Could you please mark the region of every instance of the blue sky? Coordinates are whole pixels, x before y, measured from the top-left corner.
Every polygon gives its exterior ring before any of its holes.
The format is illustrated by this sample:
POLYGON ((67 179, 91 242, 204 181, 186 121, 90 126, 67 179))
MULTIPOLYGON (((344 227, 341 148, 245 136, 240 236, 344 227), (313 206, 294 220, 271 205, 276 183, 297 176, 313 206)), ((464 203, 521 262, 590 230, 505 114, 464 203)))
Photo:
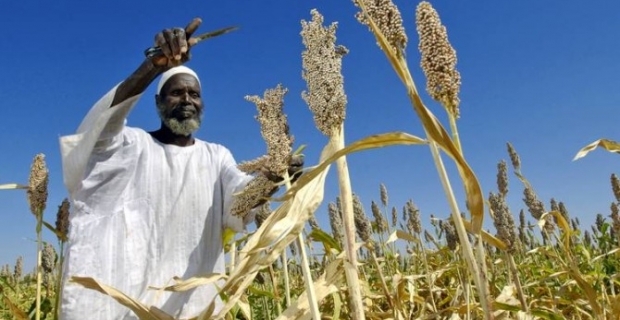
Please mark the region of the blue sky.
MULTIPOLYGON (((348 0, 262 1, 119 1, 46 1, 26 0, 6 2, 0 15, 0 25, 4 32, 2 49, 3 65, 0 95, 2 106, 0 183, 26 183, 32 158, 38 153, 45 153, 50 171, 50 195, 45 220, 54 223, 56 209, 66 194, 62 182, 58 137, 74 132, 91 104, 140 65, 143 50, 151 45, 154 34, 164 28, 184 25, 196 15, 204 20, 200 32, 238 24, 242 30, 198 45, 189 64, 200 74, 206 111, 199 138, 227 145, 238 161, 251 159, 266 152, 255 117, 254 105, 242 99, 247 94, 261 94, 279 83, 290 89, 284 101, 292 132, 300 144, 306 144, 307 165, 315 164, 326 139, 315 129, 310 112, 299 95, 306 87, 301 75, 300 19, 310 20, 310 9, 317 8, 328 22, 339 21, 338 42, 351 50, 342 63, 348 102, 345 129, 348 142, 376 133, 402 131, 422 136, 423 132, 401 85, 368 29, 353 18, 357 8, 348 0)), ((459 59, 457 67, 462 76, 460 133, 466 158, 478 176, 485 194, 495 189, 496 163, 507 158, 505 143, 511 141, 521 156, 523 172, 547 205, 551 196, 565 203, 571 214, 589 226, 597 212, 609 215, 609 205, 613 198, 608 177, 618 170, 618 156, 600 150, 577 162, 571 160, 579 148, 601 137, 619 140, 620 88, 620 44, 617 37, 619 2, 607 0, 586 5, 581 1, 438 1, 431 2, 440 14, 459 59)), ((370 215, 370 201, 379 199, 379 183, 386 183, 391 203, 400 210, 408 198, 415 200, 427 224, 429 215, 448 217, 448 208, 427 146, 400 147, 368 151, 348 157, 354 191, 360 195, 370 215)), ((0 264, 13 263, 18 255, 24 255, 28 267, 35 263, 35 221, 26 204, 24 191, 0 191, 0 264)), ((402 13, 409 39, 408 61, 420 91, 426 86, 420 69, 414 18, 416 1, 395 1, 402 13)), ((129 125, 152 130, 160 125, 153 105, 154 86, 150 87, 129 117, 129 125)), ((522 208, 522 187, 511 174, 509 201, 514 215, 522 208)), ((338 192, 334 170, 327 183, 326 200, 333 201, 338 192)), ((423 92, 424 102, 444 121, 444 111, 423 92)), ((464 210, 461 188, 453 167, 449 166, 453 182, 464 210)), ((323 227, 329 228, 326 211, 322 207, 316 214, 323 227)), ((44 239, 56 242, 49 232, 44 239)))

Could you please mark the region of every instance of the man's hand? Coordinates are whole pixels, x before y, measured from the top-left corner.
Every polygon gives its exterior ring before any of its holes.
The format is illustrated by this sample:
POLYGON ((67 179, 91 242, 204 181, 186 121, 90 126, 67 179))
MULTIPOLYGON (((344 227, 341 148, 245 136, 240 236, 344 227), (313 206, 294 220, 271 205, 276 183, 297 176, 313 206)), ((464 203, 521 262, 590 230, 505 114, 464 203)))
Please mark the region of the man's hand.
MULTIPOLYGON (((288 174, 291 180, 291 183, 293 183, 302 175, 302 171, 304 163, 304 157, 301 155, 293 155, 289 161, 288 174)), ((274 173, 267 170, 263 170, 262 173, 271 181, 277 183, 283 181, 283 177, 279 176, 274 173)), ((274 192, 278 190, 275 188, 274 192)))
POLYGON ((304 158, 302 155, 293 155, 290 162, 289 163, 288 174, 291 179, 291 183, 293 183, 303 174, 304 158))
POLYGON ((171 68, 182 64, 188 61, 191 58, 189 52, 192 45, 191 35, 196 31, 202 22, 201 18, 195 18, 184 28, 179 28, 165 29, 157 34, 155 37, 155 46, 161 48, 163 54, 153 57, 151 60, 154 66, 160 67, 171 68))

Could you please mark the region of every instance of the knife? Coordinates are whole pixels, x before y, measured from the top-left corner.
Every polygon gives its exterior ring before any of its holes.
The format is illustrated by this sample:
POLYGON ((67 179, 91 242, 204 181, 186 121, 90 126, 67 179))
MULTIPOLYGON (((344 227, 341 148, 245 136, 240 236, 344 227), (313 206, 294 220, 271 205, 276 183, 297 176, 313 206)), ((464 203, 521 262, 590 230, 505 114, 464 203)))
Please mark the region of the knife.
MULTIPOLYGON (((190 47, 202 41, 222 35, 239 29, 240 28, 236 26, 232 26, 201 34, 195 37, 188 38, 188 44, 190 47)), ((152 58, 159 55, 163 54, 161 48, 157 46, 153 46, 145 50, 144 53, 147 58, 152 58)))

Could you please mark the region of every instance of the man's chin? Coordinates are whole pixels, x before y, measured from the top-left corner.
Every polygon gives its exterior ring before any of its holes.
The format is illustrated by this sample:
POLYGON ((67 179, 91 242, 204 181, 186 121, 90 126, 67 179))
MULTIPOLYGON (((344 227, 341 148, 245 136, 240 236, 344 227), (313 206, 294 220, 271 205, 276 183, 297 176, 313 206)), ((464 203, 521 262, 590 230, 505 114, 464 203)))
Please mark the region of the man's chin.
POLYGON ((172 132, 178 135, 185 136, 189 136, 197 131, 200 127, 200 121, 193 119, 189 119, 180 121, 176 119, 168 119, 164 123, 172 132))

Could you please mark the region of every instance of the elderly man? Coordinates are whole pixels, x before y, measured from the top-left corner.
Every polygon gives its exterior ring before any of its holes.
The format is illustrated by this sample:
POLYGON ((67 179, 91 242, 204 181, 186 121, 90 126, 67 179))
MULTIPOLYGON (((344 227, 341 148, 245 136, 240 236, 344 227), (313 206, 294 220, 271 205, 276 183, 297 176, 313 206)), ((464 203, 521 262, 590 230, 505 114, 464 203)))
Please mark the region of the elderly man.
MULTIPOLYGON (((72 276, 88 276, 113 287, 146 304, 153 305, 178 318, 194 317, 217 296, 216 286, 205 286, 183 293, 164 293, 148 289, 149 286, 166 286, 175 275, 184 278, 212 273, 225 273, 222 233, 226 227, 240 232, 248 221, 229 215, 233 194, 241 190, 253 178, 239 171, 229 150, 220 145, 199 140, 192 135, 200 126, 203 110, 200 81, 195 72, 181 65, 189 60, 190 37, 200 24, 200 20, 195 20, 186 28, 167 29, 157 34, 155 43, 164 54, 146 60, 125 80, 110 91, 94 105, 74 135, 61 138, 64 181, 73 203, 73 211, 70 218, 71 226, 63 271, 64 279, 62 292, 61 319, 136 319, 132 312, 109 297, 67 281, 72 276), (161 74, 155 100, 162 127, 152 132, 125 126, 125 118, 147 87, 161 74)), ((301 164, 297 163, 290 170, 296 171, 301 164)))

